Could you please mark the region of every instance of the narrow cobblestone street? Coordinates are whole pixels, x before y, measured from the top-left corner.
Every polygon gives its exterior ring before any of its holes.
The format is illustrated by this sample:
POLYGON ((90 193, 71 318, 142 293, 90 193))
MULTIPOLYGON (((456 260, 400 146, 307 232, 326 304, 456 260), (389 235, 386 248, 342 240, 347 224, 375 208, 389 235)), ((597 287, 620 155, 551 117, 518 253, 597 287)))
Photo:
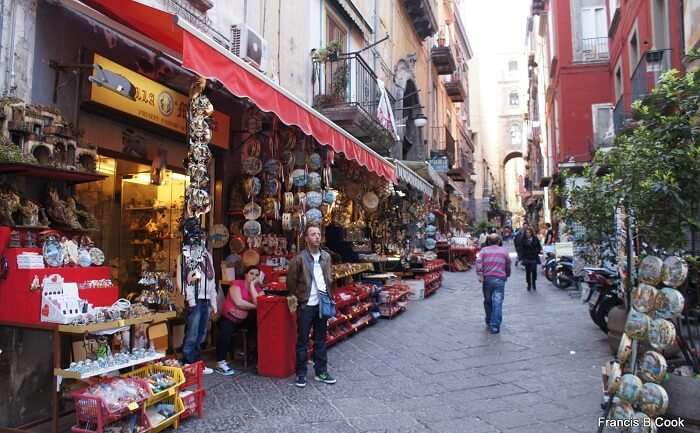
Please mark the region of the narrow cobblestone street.
POLYGON ((306 389, 297 389, 290 379, 269 379, 246 373, 234 378, 213 375, 206 377, 205 419, 191 419, 181 426, 180 432, 218 432, 419 433, 481 433, 492 432, 543 433, 594 432, 600 411, 600 366, 609 356, 605 337, 593 324, 578 299, 558 290, 540 275, 538 292, 529 294, 524 287, 524 271, 516 268, 506 287, 503 325, 500 335, 491 335, 483 325, 482 297, 474 271, 463 273, 445 273, 443 287, 429 299, 410 303, 408 311, 391 320, 384 320, 329 350, 330 371, 339 379, 337 385, 322 385, 311 380, 306 389))

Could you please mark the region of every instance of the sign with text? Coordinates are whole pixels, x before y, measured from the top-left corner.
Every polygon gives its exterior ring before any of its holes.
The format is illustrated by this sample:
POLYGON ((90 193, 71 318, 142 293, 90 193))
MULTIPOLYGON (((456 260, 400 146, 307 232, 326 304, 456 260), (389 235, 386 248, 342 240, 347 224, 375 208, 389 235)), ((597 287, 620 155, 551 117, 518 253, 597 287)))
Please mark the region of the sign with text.
MULTIPOLYGON (((135 100, 131 100, 95 83, 91 84, 90 100, 113 109, 182 134, 186 134, 187 123, 186 119, 189 97, 173 90, 95 53, 93 62, 105 69, 123 76, 135 87, 135 100)), ((229 148, 230 119, 228 115, 215 111, 212 117, 212 144, 222 148, 229 148)))
POLYGON ((447 173, 449 169, 449 159, 446 157, 436 157, 429 160, 430 164, 435 171, 439 173, 447 173))

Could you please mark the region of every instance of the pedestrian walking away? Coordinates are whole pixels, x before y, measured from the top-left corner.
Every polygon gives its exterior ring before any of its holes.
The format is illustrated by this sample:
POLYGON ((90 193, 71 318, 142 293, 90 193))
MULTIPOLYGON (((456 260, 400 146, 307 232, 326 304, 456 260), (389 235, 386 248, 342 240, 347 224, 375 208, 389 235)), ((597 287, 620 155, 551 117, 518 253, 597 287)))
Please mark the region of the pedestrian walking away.
POLYGON ((502 321, 502 307, 504 299, 504 294, 505 284, 511 273, 511 262, 508 251, 500 245, 501 239, 497 234, 492 234, 487 237, 486 243, 486 247, 481 250, 476 262, 476 272, 482 285, 484 299, 485 321, 491 333, 495 334, 499 333, 502 321))
POLYGON ((514 239, 514 246, 517 254, 516 267, 522 260, 522 242, 525 236, 525 232, 529 227, 528 221, 524 221, 521 227, 518 231, 514 239))
POLYGON ((527 288, 528 291, 536 291, 536 283, 538 268, 540 261, 540 255, 542 251, 542 247, 540 241, 534 233, 533 229, 528 227, 521 242, 521 260, 525 267, 526 272, 527 288))
POLYGON ((296 348, 296 387, 306 387, 309 333, 312 327, 314 335, 314 360, 315 380, 329 384, 333 384, 337 381, 327 372, 327 359, 326 340, 327 318, 321 317, 319 303, 322 296, 333 298, 331 283, 331 258, 328 253, 320 249, 321 239, 321 232, 318 225, 307 225, 305 232, 306 249, 302 251, 290 261, 288 269, 287 286, 291 295, 296 296, 299 307, 297 320, 298 330, 296 348))

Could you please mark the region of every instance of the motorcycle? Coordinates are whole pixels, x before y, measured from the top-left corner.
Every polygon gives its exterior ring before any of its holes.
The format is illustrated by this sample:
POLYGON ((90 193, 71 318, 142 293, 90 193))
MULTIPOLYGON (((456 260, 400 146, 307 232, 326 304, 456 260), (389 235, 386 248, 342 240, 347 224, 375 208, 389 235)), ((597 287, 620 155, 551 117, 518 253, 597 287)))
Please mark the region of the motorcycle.
POLYGON ((568 289, 575 281, 573 257, 559 257, 556 261, 552 283, 559 289, 568 289))
POLYGON ((547 253, 545 260, 542 266, 543 268, 543 273, 546 279, 554 284, 556 273, 557 267, 560 263, 569 262, 573 265, 573 258, 564 256, 558 258, 552 253, 547 253))
POLYGON ((604 332, 608 333, 608 315, 613 308, 624 304, 624 293, 620 286, 619 278, 616 271, 603 268, 587 267, 583 269, 584 275, 579 283, 581 290, 581 299, 583 303, 587 303, 589 308, 589 314, 594 323, 604 332))

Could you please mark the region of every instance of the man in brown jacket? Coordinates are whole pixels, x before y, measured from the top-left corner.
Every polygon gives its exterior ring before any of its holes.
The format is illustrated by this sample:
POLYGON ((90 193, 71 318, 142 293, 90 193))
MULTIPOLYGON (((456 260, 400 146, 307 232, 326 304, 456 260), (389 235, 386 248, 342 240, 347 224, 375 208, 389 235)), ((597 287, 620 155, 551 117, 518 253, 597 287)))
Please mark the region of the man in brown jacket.
POLYGON ((321 239, 321 231, 317 225, 308 225, 305 230, 306 249, 301 251, 288 265, 287 286, 289 293, 296 296, 298 303, 296 357, 296 387, 305 387, 307 382, 307 363, 308 357, 307 350, 310 330, 313 325, 314 332, 314 360, 315 380, 329 384, 333 384, 337 382, 327 371, 326 335, 327 325, 327 319, 321 317, 319 310, 319 296, 329 296, 332 300, 331 275, 331 258, 328 253, 320 249, 321 239))

